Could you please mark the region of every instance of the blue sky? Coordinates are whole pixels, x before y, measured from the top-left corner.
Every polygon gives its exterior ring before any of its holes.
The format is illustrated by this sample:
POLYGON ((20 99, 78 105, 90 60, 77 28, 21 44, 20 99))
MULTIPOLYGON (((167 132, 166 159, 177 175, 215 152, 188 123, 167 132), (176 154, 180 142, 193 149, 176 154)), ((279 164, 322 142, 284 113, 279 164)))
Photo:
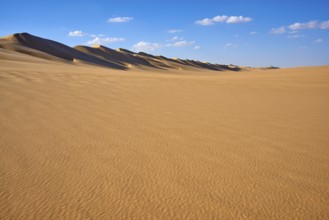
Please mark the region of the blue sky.
POLYGON ((95 43, 102 44, 111 48, 124 48, 136 51, 142 51, 157 55, 193 59, 224 64, 232 64, 250 66, 266 66, 270 65, 284 67, 318 65, 329 65, 329 0, 298 1, 292 0, 225 0, 181 1, 177 0, 157 1, 139 0, 141 1, 123 0, 119 1, 105 0, 70 0, 44 1, 34 0, 3 1, 0 16, 0 36, 21 32, 27 32, 42 37, 51 39, 72 46, 84 44, 89 45, 95 43))

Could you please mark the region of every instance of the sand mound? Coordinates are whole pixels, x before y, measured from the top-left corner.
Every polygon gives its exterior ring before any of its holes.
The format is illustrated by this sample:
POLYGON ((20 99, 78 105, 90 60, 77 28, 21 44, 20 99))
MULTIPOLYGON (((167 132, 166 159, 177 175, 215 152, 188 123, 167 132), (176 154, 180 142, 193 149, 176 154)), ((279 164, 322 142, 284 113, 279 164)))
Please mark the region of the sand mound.
POLYGON ((112 62, 103 60, 93 56, 81 52, 58 42, 34 36, 27 33, 20 33, 11 35, 4 38, 0 41, 0 47, 18 52, 45 59, 58 61, 69 61, 80 60, 87 63, 97 65, 119 69, 126 69, 120 65, 116 64, 112 62))
POLYGON ((0 48, 13 51, 48 60, 55 61, 77 63, 75 61, 79 60, 79 63, 89 64, 124 70, 129 68, 150 69, 156 69, 169 70, 173 69, 188 70, 196 70, 200 69, 217 71, 226 70, 240 71, 240 68, 232 68, 228 66, 207 63, 191 60, 172 59, 161 56, 156 56, 142 52, 137 53, 121 48, 115 50, 99 45, 93 45, 92 47, 84 46, 77 46, 73 48, 57 42, 39 37, 26 33, 18 33, 6 37, 0 38, 0 48))

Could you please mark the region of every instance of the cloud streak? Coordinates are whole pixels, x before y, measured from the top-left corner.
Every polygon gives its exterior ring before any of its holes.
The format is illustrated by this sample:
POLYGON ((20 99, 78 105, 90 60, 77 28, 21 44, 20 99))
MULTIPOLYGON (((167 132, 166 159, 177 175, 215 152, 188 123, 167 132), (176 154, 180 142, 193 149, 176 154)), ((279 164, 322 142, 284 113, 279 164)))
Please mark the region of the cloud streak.
POLYGON ((77 31, 73 31, 69 32, 68 36, 73 37, 82 37, 86 35, 86 34, 79 30, 75 30, 77 31))
POLYGON ((314 29, 318 28, 319 25, 317 21, 309 21, 311 22, 303 23, 299 23, 299 22, 289 25, 288 28, 292 30, 296 30, 309 29, 314 29))
POLYGON ((171 33, 171 34, 183 32, 183 30, 177 29, 172 29, 167 31, 169 32, 167 33, 171 33))
POLYGON ((213 25, 216 23, 224 23, 231 24, 240 23, 244 23, 251 22, 253 19, 249 17, 237 16, 233 16, 219 15, 212 18, 203 18, 205 19, 195 21, 195 25, 196 24, 204 26, 208 26, 213 25))
POLYGON ((141 41, 133 45, 132 50, 137 52, 144 51, 155 51, 153 50, 158 49, 162 47, 160 44, 156 43, 147 42, 143 41, 141 41))
POLYGON ((298 34, 294 34, 292 35, 288 35, 287 38, 292 39, 304 38, 306 36, 304 35, 298 34))
POLYGON ((281 27, 279 28, 272 28, 271 32, 269 33, 274 34, 282 34, 286 32, 286 31, 285 27, 281 27))
POLYGON ((133 17, 116 17, 112 18, 109 18, 107 22, 112 23, 125 23, 130 21, 133 20, 133 17))
POLYGON ((280 34, 285 33, 287 29, 292 31, 309 30, 316 29, 320 29, 324 30, 329 29, 329 20, 327 21, 321 21, 323 22, 316 21, 302 22, 298 22, 285 26, 283 26, 279 28, 273 28, 270 33, 275 34, 280 34))
POLYGON ((194 42, 196 41, 189 41, 181 40, 183 41, 178 41, 173 43, 167 44, 165 45, 168 47, 179 47, 191 46, 196 43, 194 42))
POLYGON ((91 38, 92 39, 88 41, 84 44, 90 45, 97 44, 101 45, 102 44, 107 44, 112 43, 125 41, 125 38, 117 37, 106 37, 106 36, 102 34, 97 34, 99 35, 94 34, 86 33, 80 30, 76 30, 78 31, 73 31, 69 32, 68 36, 71 37, 82 37, 86 36, 91 38))
MULTIPOLYGON (((143 41, 137 42, 137 43, 133 45, 132 50, 138 52, 142 51, 146 52, 150 51, 154 51, 154 50, 166 47, 189 47, 195 45, 195 41, 187 41, 182 39, 184 38, 180 38, 176 36, 167 41, 171 42, 169 43, 163 44, 159 43, 155 43, 143 41)), ((199 46, 195 46, 194 49, 198 49, 201 47, 199 46)))
POLYGON ((87 42, 86 44, 91 45, 95 44, 99 44, 99 45, 112 43, 125 41, 125 39, 124 38, 110 37, 95 37, 95 38, 87 42))
POLYGON ((225 46, 225 48, 234 48, 238 47, 238 45, 233 43, 227 43, 225 46))
POLYGON ((325 21, 320 24, 320 29, 329 29, 329 20, 327 21, 325 21))
POLYGON ((314 41, 312 42, 315 44, 319 44, 323 42, 323 39, 320 38, 314 41))

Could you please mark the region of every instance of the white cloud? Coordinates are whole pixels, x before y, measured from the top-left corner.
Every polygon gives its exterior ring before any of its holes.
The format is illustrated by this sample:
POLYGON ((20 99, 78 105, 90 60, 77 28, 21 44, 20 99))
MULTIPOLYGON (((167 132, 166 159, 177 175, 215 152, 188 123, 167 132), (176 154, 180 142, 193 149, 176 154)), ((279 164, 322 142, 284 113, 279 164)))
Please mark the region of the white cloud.
POLYGON ((171 33, 171 34, 183 32, 183 30, 177 29, 172 29, 167 31, 169 32, 167 33, 171 33))
MULTIPOLYGON (((182 40, 182 38, 174 37, 174 41, 172 40, 168 40, 173 42, 171 43, 163 44, 157 43, 153 43, 149 42, 141 41, 133 45, 132 50, 137 52, 142 51, 153 51, 160 48, 167 47, 187 47, 195 45, 195 41, 190 41, 182 40), (177 40, 179 41, 176 41, 177 40)), ((195 46, 194 49, 198 49, 201 47, 199 46, 195 46)))
POLYGON ((296 34, 300 32, 297 30, 292 30, 294 31, 290 31, 287 33, 292 34, 296 34))
POLYGON ((183 39, 183 37, 173 36, 175 37, 173 37, 168 41, 174 41, 172 42, 177 41, 182 41, 183 39))
POLYGON ((282 27, 278 28, 273 28, 270 33, 275 34, 281 34, 286 32, 286 31, 285 27, 282 27))
POLYGON ((69 32, 68 36, 73 37, 82 37, 86 35, 86 34, 79 30, 75 30, 77 31, 73 31, 69 32))
POLYGON ((139 42, 133 45, 133 47, 132 47, 134 51, 138 52, 143 51, 152 51, 156 49, 158 49, 162 47, 161 45, 157 43, 153 43, 142 41, 139 42))
POLYGON ((178 36, 175 36, 171 38, 171 41, 175 41, 179 39, 178 36))
POLYGON ((322 43, 323 41, 324 40, 320 38, 314 41, 313 42, 313 43, 318 44, 322 43))
POLYGON ((289 25, 288 28, 290 28, 292 30, 310 29, 314 29, 318 27, 319 25, 317 21, 309 21, 311 22, 303 23, 299 23, 299 22, 289 25))
POLYGON ((306 23, 297 22, 287 26, 283 26, 279 28, 273 28, 270 33, 275 34, 281 34, 286 32, 286 29, 291 30, 287 32, 293 35, 288 36, 288 38, 297 38, 303 36, 301 35, 297 35, 298 32, 302 30, 321 29, 329 29, 329 20, 321 22, 312 20, 314 21, 304 22, 306 23))
POLYGON ((237 16, 233 16, 219 15, 212 18, 205 18, 201 20, 198 20, 194 23, 196 24, 206 26, 212 25, 216 23, 223 23, 225 22, 229 24, 234 23, 244 23, 252 21, 253 19, 249 17, 237 16))
POLYGON ((79 30, 75 31, 73 31, 69 32, 68 36, 73 37, 81 37, 85 36, 90 37, 91 40, 87 41, 85 44, 89 45, 98 44, 107 44, 112 43, 125 41, 125 38, 111 37, 106 37, 105 35, 101 34, 92 34, 83 32, 79 30))
POLYGON ((86 44, 90 45, 97 44, 107 44, 112 43, 125 41, 125 39, 124 38, 120 38, 114 37, 113 38, 109 37, 103 37, 105 38, 99 37, 95 37, 94 39, 87 42, 86 44))
POLYGON ((87 36, 93 37, 91 38, 101 37, 105 37, 105 35, 101 34, 95 35, 97 34, 90 34, 87 36))
POLYGON ((185 39, 182 37, 174 36, 170 39, 166 41, 169 42, 173 42, 178 41, 182 41, 185 39))
POLYGON ((310 29, 329 29, 329 20, 327 21, 320 22, 316 21, 311 21, 304 23, 299 23, 299 22, 292 24, 288 26, 291 30, 295 30, 310 29))
POLYGON ((199 20, 196 21, 195 24, 206 26, 213 25, 214 23, 214 21, 212 19, 206 18, 205 19, 199 20))
POLYGON ((327 21, 325 21, 320 24, 320 28, 323 29, 329 29, 329 20, 327 21))
POLYGON ((233 16, 229 17, 226 21, 228 23, 244 23, 252 21, 252 18, 248 17, 238 16, 233 16))
POLYGON ((292 35, 288 35, 287 38, 294 39, 300 38, 304 38, 306 36, 304 35, 298 34, 294 34, 292 35))
POLYGON ((196 41, 188 41, 182 40, 184 41, 178 41, 171 44, 166 44, 167 47, 180 47, 191 46, 196 43, 194 42, 196 41))
POLYGON ((223 16, 215 16, 212 20, 215 22, 224 22, 229 18, 225 15, 221 15, 223 16))
POLYGON ((302 51, 307 49, 307 47, 305 46, 301 46, 297 48, 302 51))
POLYGON ((227 43, 225 46, 225 48, 235 48, 239 45, 237 45, 233 43, 227 43))
POLYGON ((196 45, 196 47, 195 45, 193 49, 195 50, 199 50, 201 47, 198 45, 196 45))
POLYGON ((132 18, 134 17, 114 17, 116 18, 112 18, 108 19, 108 22, 111 23, 123 23, 128 22, 134 19, 132 18))
POLYGON ((259 33, 255 31, 248 33, 251 35, 255 35, 259 33))

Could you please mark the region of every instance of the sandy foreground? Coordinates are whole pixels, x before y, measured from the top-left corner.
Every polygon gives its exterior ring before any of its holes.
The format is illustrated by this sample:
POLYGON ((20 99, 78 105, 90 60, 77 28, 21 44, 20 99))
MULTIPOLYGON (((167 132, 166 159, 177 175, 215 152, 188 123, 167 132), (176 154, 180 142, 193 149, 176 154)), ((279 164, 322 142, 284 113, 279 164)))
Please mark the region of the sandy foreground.
POLYGON ((20 61, 14 61, 9 58, 0 62, 0 219, 253 219, 329 219, 329 67, 317 67, 271 70, 205 72, 173 71, 148 72, 140 70, 121 71, 95 67, 79 66, 48 62, 26 62, 24 55, 20 61))

